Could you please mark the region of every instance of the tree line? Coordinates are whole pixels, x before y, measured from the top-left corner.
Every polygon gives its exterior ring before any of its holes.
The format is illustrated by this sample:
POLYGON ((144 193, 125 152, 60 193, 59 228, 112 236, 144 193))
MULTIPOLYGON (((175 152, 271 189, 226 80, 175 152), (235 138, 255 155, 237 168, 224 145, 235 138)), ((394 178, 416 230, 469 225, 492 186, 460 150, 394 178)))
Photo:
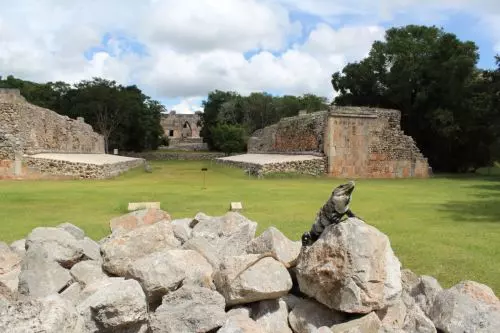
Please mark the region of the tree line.
POLYGON ((333 88, 338 94, 332 103, 338 105, 367 106, 399 109, 402 114, 402 128, 406 134, 412 136, 434 169, 443 172, 460 172, 475 171, 477 168, 490 165, 500 157, 500 56, 495 57, 496 68, 487 70, 478 68, 477 64, 479 57, 478 47, 472 41, 460 41, 457 36, 434 26, 409 25, 404 27, 387 29, 384 41, 374 41, 368 56, 359 62, 352 62, 345 66, 342 71, 333 73, 331 81, 333 88))
POLYGON ((103 135, 105 143, 106 153, 115 148, 125 151, 140 151, 157 149, 165 140, 163 130, 160 124, 161 114, 165 109, 159 102, 146 95, 135 85, 125 86, 118 84, 114 81, 95 77, 91 80, 84 80, 72 85, 61 81, 44 83, 37 83, 16 78, 10 75, 4 79, 0 78, 0 88, 18 88, 28 102, 54 111, 72 118, 83 117, 86 123, 90 124, 95 131, 103 135))
POLYGON ((329 105, 326 98, 312 94, 305 94, 301 96, 286 95, 282 96, 276 96, 266 93, 254 92, 247 96, 243 96, 235 92, 215 90, 209 93, 207 99, 203 101, 204 111, 201 115, 201 129, 200 134, 211 149, 217 150, 229 153, 245 151, 247 139, 252 132, 278 122, 282 118, 298 115, 301 110, 312 112, 328 109, 329 105))

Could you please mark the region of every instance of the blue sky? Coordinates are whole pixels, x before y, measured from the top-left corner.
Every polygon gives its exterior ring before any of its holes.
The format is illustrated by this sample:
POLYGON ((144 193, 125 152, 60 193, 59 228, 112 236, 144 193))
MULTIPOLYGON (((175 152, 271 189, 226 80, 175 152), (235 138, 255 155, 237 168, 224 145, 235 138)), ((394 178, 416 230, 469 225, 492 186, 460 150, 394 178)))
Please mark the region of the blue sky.
POLYGON ((157 0, 151 1, 109 0, 102 2, 47 0, 26 0, 19 2, 0 0, 3 9, 0 13, 0 35, 2 42, 0 53, 0 75, 10 74, 39 82, 59 80, 75 82, 97 76, 115 80, 123 84, 136 84, 147 94, 179 112, 194 112, 208 93, 216 89, 237 91, 245 95, 253 91, 265 91, 275 94, 296 94, 313 93, 333 99, 334 95, 329 79, 333 72, 341 70, 346 63, 362 59, 368 52, 373 41, 383 39, 384 29, 409 24, 435 25, 455 34, 462 40, 472 40, 478 45, 480 54, 479 67, 494 68, 494 56, 500 49, 500 0, 439 0, 380 0, 376 2, 369 0, 218 0, 217 5, 211 0, 157 0))

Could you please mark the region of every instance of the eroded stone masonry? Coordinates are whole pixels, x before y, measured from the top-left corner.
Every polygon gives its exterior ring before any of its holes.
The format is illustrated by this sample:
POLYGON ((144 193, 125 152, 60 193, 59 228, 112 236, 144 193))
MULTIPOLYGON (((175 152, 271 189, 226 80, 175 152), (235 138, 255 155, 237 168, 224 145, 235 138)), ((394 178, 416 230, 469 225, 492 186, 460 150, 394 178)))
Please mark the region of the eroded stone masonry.
POLYGON ((286 118, 275 124, 255 132, 250 139, 248 145, 248 153, 313 154, 324 156, 327 174, 335 177, 392 178, 418 177, 423 178, 429 176, 429 166, 427 160, 420 151, 412 138, 404 134, 400 127, 401 113, 397 110, 362 107, 334 107, 326 111, 286 118))
POLYGON ((200 136, 201 127, 199 123, 200 119, 200 112, 196 112, 195 114, 177 114, 176 111, 172 111, 167 114, 163 114, 161 118, 161 125, 164 131, 164 135, 169 138, 169 145, 168 149, 183 150, 206 150, 207 146, 203 142, 203 140, 200 136))
MULTIPOLYGON (((59 161, 55 163, 47 159, 35 160, 33 155, 44 153, 83 154, 104 154, 105 150, 103 136, 93 131, 93 128, 82 119, 74 119, 60 115, 53 111, 33 105, 27 102, 17 89, 0 89, 0 179, 7 178, 41 178, 48 172, 53 175, 58 175, 58 169, 65 176, 75 176, 79 178, 102 178, 102 175, 116 174, 113 170, 108 170, 114 166, 109 164, 98 166, 85 164, 83 169, 81 164, 77 164, 66 161, 59 161), (84 173, 78 171, 86 169, 84 173)), ((127 162, 119 166, 120 170, 131 164, 127 162)))

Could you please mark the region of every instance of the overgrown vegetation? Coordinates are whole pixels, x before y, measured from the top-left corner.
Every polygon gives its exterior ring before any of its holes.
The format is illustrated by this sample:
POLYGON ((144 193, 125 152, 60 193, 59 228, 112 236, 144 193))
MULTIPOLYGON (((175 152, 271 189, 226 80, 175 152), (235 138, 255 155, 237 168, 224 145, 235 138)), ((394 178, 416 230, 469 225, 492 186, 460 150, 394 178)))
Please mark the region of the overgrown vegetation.
POLYGON ((464 172, 492 164, 500 153, 499 137, 500 121, 500 57, 496 57, 497 68, 493 70, 483 70, 476 67, 479 56, 477 45, 470 41, 460 41, 455 35, 434 27, 409 25, 405 27, 387 29, 384 41, 374 41, 368 57, 359 62, 349 63, 343 70, 332 75, 332 86, 339 94, 333 102, 338 105, 368 106, 399 109, 402 113, 402 129, 414 139, 435 170, 443 172, 464 172))
POLYGON ((219 136, 221 128, 219 125, 224 125, 223 129, 228 130, 236 126, 244 131, 244 136, 247 137, 256 130, 278 122, 281 118, 298 115, 300 110, 306 110, 308 113, 328 109, 327 99, 323 97, 312 94, 307 94, 300 96, 293 96, 289 95, 281 96, 275 96, 265 93, 253 93, 248 96, 242 96, 235 92, 231 92, 216 90, 209 93, 208 97, 203 103, 204 111, 201 117, 201 121, 202 129, 200 134, 211 149, 216 149, 220 146, 215 142, 214 131, 217 131, 219 136))

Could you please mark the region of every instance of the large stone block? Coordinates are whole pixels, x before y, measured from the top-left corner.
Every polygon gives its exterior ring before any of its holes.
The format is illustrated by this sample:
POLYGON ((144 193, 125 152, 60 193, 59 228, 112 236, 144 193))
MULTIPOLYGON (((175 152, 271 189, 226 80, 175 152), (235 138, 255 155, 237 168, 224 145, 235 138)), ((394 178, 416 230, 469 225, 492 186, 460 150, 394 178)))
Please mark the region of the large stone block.
POLYGON ((311 246, 304 249, 300 256, 296 270, 300 290, 304 293, 333 309, 350 313, 368 313, 372 311, 382 309, 398 299, 402 291, 400 265, 399 261, 394 254, 387 236, 375 228, 356 218, 351 218, 336 225, 331 225, 326 228, 319 239, 311 246))

